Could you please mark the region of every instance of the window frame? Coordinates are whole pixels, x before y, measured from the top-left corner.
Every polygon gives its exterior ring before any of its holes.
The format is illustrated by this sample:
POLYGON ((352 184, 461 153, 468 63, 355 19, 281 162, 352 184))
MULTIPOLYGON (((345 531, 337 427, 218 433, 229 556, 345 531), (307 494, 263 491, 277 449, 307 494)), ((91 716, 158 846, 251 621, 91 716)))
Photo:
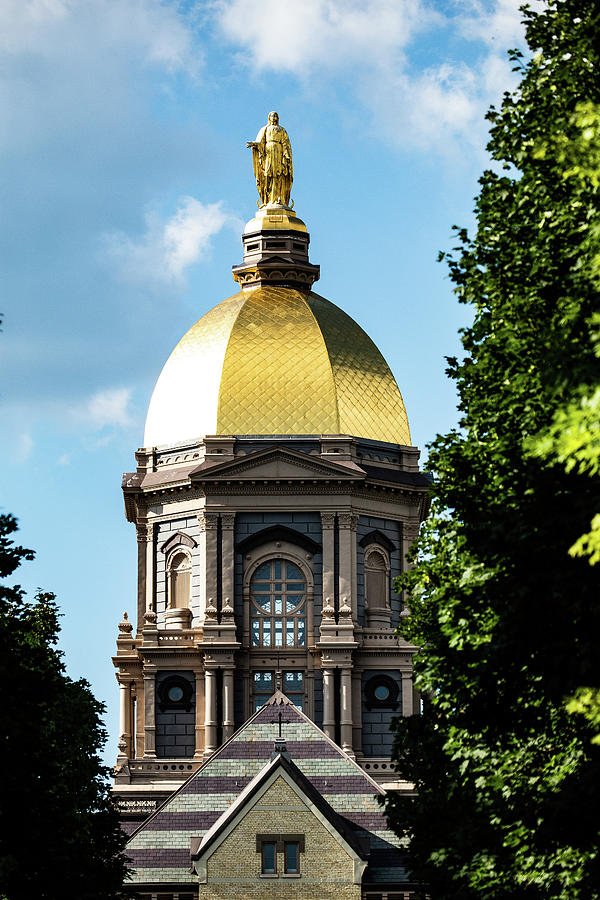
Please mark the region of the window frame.
MULTIPOLYGON (((307 627, 308 597, 308 586, 304 570, 294 561, 280 555, 273 555, 253 568, 249 581, 250 640, 252 648, 265 651, 272 650, 283 652, 306 648, 308 641, 307 627), (253 594, 253 585, 257 584, 255 580, 258 573, 263 566, 269 566, 269 577, 258 581, 269 588, 264 593, 265 598, 269 598, 269 611, 260 608, 253 594), (293 599, 295 592, 285 590, 284 586, 291 582, 302 583, 302 599, 289 613, 286 608, 288 593, 293 599), (288 579, 287 574, 282 571, 280 578, 275 575, 274 566, 280 562, 282 567, 293 566, 299 571, 302 581, 298 578, 288 579), (275 612, 274 603, 278 597, 278 593, 272 587, 276 582, 280 583, 282 589, 279 595, 281 600, 281 612, 275 612), (254 645, 254 622, 258 623, 259 643, 254 645), (280 622, 281 644, 276 643, 276 622, 280 622), (303 643, 298 642, 300 620, 303 620, 303 643), (286 643, 291 623, 294 640, 292 644, 286 643), (264 643, 265 624, 271 640, 268 644, 264 643)), ((257 591, 259 595, 264 592, 257 591)))
POLYGON ((300 842, 297 840, 284 840, 283 843, 284 869, 284 875, 293 876, 298 876, 301 874, 300 869, 300 842), (288 864, 287 849, 292 846, 296 848, 296 867, 292 870, 288 870, 288 864))
POLYGON ((178 544, 169 551, 166 561, 165 573, 166 575, 166 610, 185 609, 191 609, 193 564, 192 555, 189 549, 184 544, 178 544), (187 560, 187 565, 186 570, 189 570, 189 588, 187 600, 187 604, 183 606, 173 606, 175 580, 177 575, 177 571, 172 564, 179 555, 185 556, 187 560))
POLYGON ((377 543, 371 543, 365 548, 363 565, 364 573, 364 595, 365 613, 368 621, 369 616, 391 616, 392 612, 391 601, 391 563, 389 551, 383 546, 377 543), (384 603, 384 607, 376 607, 369 603, 368 580, 368 572, 385 572, 385 582, 384 603), (369 558, 376 554, 383 558, 384 564, 384 569, 369 566, 369 558))
POLYGON ((243 646, 253 653, 260 654, 292 654, 296 657, 301 653, 306 654, 310 645, 317 639, 314 634, 314 591, 313 554, 306 552, 302 554, 302 548, 287 541, 268 541, 243 556, 243 599, 244 603, 243 646), (297 566, 301 571, 305 584, 305 645, 287 646, 284 642, 280 647, 273 644, 269 646, 256 646, 252 644, 252 615, 251 582, 256 571, 262 564, 279 559, 297 566))
POLYGON ((269 839, 267 840, 262 840, 260 849, 261 857, 261 877, 277 877, 278 874, 277 869, 277 839, 269 839), (273 868, 268 870, 265 865, 265 847, 273 847, 273 868))

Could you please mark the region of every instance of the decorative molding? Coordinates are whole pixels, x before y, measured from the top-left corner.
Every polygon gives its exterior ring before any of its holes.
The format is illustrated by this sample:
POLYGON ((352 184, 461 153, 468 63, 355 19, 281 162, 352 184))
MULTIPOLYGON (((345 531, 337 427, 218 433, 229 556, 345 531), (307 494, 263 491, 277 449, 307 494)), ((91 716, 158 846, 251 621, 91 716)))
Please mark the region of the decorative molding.
POLYGON ((221 522, 223 531, 229 531, 234 529, 235 523, 235 513, 221 513, 221 522))
MULTIPOLYGON (((366 548, 372 544, 378 544, 384 548, 390 553, 398 550, 397 545, 388 537, 384 533, 377 529, 374 529, 362 537, 359 541, 360 546, 366 548)), ((402 524, 403 534, 406 526, 402 524)))
POLYGON ((146 522, 136 522, 136 531, 138 543, 152 542, 154 535, 155 524, 146 522))
POLYGON ((335 526, 335 513, 321 513, 321 521, 323 530, 333 530, 335 526))
POLYGON ((273 525, 265 528, 241 540, 236 546, 236 550, 240 553, 245 554, 262 545, 269 542, 288 542, 300 547, 310 554, 314 555, 322 552, 321 545, 305 534, 283 525, 273 525))
POLYGON ((210 530, 216 530, 218 527, 218 514, 202 512, 197 515, 200 531, 203 532, 210 530))
POLYGON ((358 516, 353 513, 338 513, 338 525, 340 529, 357 531, 358 523, 358 516))
POLYGON ((178 531, 169 537, 159 548, 163 554, 167 554, 172 549, 177 546, 185 546, 191 548, 195 548, 197 545, 196 541, 188 535, 180 531, 178 531))

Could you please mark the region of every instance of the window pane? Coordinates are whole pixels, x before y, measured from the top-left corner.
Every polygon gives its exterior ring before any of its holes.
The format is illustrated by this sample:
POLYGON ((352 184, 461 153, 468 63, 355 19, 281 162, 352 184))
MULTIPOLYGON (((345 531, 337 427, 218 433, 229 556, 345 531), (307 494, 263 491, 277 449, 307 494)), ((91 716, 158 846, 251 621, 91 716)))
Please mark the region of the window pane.
POLYGON ((273 689, 273 676, 272 672, 254 672, 254 687, 255 691, 268 692, 272 693, 273 689))
POLYGON ((281 614, 283 610, 282 607, 282 600, 281 596, 279 596, 274 598, 274 612, 277 614, 281 614))
POLYGON ((285 672, 284 677, 284 682, 286 690, 294 690, 298 691, 303 689, 303 674, 300 670, 295 672, 285 672))
POLYGON ((306 638, 305 635, 305 617, 298 617, 297 622, 297 633, 298 637, 297 640, 298 646, 304 646, 306 638))
POLYGON ((298 873, 298 843, 286 842, 285 845, 285 873, 298 873))
POLYGON ((286 624, 286 646, 294 646, 295 639, 294 630, 294 619, 287 619, 286 624))
POLYGON ((283 624, 282 619, 274 619, 275 633, 275 646, 283 646, 283 624))
POLYGON ((263 635, 262 646, 271 646, 271 621, 268 619, 263 619, 263 635))
POLYGON ((286 568, 286 578, 289 580, 303 580, 302 573, 298 567, 291 563, 287 563, 286 568))
POLYGON ((293 610, 302 602, 303 598, 303 594, 288 594, 286 600, 286 611, 289 612, 293 610))
POLYGON ((274 563, 274 578, 280 580, 282 577, 282 561, 277 559, 274 563))
POLYGON ((292 694, 288 696, 292 702, 298 709, 303 710, 303 696, 299 694, 292 694))
POLYGON ((260 621, 256 618, 252 618, 252 646, 260 646, 260 621))
POLYGON ((258 568, 254 573, 253 580, 269 580, 270 576, 270 563, 265 563, 258 568))
POLYGON ((280 592, 282 591, 282 583, 280 582, 276 582, 274 585, 274 591, 279 593, 280 592))
POLYGON ((276 869, 275 867, 276 857, 276 847, 275 843, 268 843, 264 842, 262 848, 262 869, 263 873, 268 874, 275 873, 276 869))
POLYGON ((268 695, 259 695, 254 697, 254 704, 253 711, 255 712, 261 708, 266 703, 269 698, 268 695))
POLYGON ((253 595, 253 600, 264 612, 269 613, 271 610, 271 598, 270 593, 266 595, 253 595))

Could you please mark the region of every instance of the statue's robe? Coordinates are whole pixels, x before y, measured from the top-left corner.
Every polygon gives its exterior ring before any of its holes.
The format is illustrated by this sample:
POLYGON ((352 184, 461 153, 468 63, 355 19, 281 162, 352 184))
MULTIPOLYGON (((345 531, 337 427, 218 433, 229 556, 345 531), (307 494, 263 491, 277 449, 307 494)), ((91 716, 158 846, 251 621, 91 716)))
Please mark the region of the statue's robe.
POLYGON ((263 204, 280 202, 285 205, 289 205, 293 174, 292 154, 290 141, 286 130, 279 125, 269 124, 259 130, 255 144, 252 148, 253 154, 253 166, 258 190, 263 204))

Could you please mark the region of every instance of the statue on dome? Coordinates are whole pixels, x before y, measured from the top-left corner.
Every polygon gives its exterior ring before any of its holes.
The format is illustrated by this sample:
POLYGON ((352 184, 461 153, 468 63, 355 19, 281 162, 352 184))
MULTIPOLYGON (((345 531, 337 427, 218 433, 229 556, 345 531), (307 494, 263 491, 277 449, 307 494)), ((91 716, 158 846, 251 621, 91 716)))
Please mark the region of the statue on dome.
POLYGON ((271 111, 268 117, 268 124, 259 130, 256 141, 248 141, 246 146, 252 149, 253 167, 261 205, 278 204, 290 207, 290 196, 293 179, 293 168, 291 144, 286 130, 279 125, 279 117, 277 112, 271 111))

